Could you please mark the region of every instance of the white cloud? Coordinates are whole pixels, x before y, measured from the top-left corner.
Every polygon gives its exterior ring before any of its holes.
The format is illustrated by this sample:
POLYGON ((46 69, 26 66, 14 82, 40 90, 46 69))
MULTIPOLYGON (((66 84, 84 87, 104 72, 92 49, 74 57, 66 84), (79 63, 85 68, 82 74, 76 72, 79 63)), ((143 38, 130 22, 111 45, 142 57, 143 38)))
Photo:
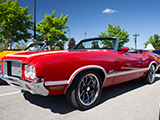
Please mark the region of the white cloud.
POLYGON ((108 9, 108 8, 104 10, 103 13, 107 13, 112 14, 116 12, 118 13, 118 10, 113 10, 115 9, 111 10, 113 9, 108 9))

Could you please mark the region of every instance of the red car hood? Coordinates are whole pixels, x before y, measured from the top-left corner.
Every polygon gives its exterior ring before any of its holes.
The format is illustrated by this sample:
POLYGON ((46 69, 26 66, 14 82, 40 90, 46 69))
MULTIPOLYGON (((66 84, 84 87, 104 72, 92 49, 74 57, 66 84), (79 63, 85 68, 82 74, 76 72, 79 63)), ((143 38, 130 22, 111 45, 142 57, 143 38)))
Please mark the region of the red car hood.
POLYGON ((23 52, 11 54, 6 55, 2 60, 3 62, 3 59, 15 60, 19 60, 24 63, 28 62, 37 57, 47 55, 60 54, 68 52, 69 51, 65 50, 67 51, 63 50, 64 51, 61 50, 57 51, 41 51, 27 52, 23 52))

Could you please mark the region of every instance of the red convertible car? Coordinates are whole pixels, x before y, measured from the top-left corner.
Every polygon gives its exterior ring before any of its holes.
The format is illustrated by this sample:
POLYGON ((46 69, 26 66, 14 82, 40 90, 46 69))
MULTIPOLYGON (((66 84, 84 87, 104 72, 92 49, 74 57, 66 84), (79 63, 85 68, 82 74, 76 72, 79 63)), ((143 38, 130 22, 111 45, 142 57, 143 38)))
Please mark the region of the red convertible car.
POLYGON ((156 54, 152 53, 141 50, 129 51, 127 47, 124 47, 119 50, 118 47, 119 43, 119 39, 114 37, 99 37, 97 38, 87 39, 83 40, 78 44, 71 50, 59 51, 37 51, 16 53, 7 55, 2 59, 2 78, 10 84, 31 92, 34 94, 37 94, 45 96, 52 95, 65 94, 67 100, 74 106, 79 109, 85 110, 95 106, 99 99, 101 95, 102 88, 124 82, 136 79, 141 78, 142 82, 149 84, 154 83, 155 79, 155 71, 159 69, 160 57, 156 54))

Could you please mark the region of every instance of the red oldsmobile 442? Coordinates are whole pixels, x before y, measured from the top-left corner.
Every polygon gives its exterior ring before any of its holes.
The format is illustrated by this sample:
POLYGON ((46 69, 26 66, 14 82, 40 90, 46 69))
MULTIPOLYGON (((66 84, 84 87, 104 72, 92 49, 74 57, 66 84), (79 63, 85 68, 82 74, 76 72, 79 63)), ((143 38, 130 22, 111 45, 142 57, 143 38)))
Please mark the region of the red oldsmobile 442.
POLYGON ((78 44, 71 50, 57 51, 45 51, 25 52, 10 54, 5 56, 2 60, 2 78, 10 84, 31 92, 34 94, 37 94, 45 96, 52 95, 65 94, 66 98, 71 104, 79 109, 88 109, 96 105, 101 95, 102 88, 116 84, 128 81, 139 78, 141 78, 141 82, 150 84, 154 83, 155 79, 155 71, 159 69, 160 57, 156 54, 140 50, 128 51, 128 48, 126 47, 121 48, 121 50, 118 49, 119 39, 114 37, 99 37, 97 38, 87 39, 83 40, 78 44))

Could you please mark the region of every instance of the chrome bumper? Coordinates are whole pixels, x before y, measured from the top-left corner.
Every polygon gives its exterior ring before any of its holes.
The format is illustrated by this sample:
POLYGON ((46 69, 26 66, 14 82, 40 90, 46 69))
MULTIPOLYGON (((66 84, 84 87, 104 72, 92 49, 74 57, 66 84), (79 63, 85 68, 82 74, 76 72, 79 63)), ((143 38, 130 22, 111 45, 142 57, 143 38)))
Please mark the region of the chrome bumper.
POLYGON ((29 82, 24 80, 24 79, 12 77, 5 75, 2 74, 1 76, 3 80, 4 80, 9 84, 12 86, 17 87, 20 89, 21 89, 31 92, 33 94, 37 94, 41 95, 46 96, 49 94, 49 91, 44 87, 43 82, 44 81, 40 82, 35 82, 37 81, 33 82, 29 82))

